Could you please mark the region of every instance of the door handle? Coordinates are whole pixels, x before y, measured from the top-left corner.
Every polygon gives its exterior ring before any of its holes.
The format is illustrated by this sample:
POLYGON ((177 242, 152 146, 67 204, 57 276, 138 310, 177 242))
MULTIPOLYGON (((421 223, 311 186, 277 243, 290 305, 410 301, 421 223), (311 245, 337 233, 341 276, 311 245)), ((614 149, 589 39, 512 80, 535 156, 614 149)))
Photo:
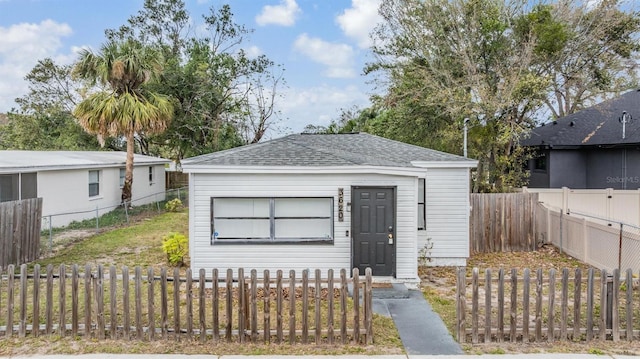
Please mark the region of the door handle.
POLYGON ((393 234, 391 233, 389 233, 388 236, 388 244, 392 245, 394 242, 393 234))

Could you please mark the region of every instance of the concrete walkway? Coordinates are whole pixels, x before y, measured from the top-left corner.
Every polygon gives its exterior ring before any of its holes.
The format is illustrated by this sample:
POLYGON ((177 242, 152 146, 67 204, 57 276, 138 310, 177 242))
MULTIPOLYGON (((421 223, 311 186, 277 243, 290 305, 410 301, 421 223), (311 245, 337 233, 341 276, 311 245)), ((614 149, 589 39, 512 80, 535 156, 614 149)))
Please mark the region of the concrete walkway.
POLYGON ((393 288, 374 288, 373 297, 373 308, 375 313, 391 317, 394 321, 407 354, 412 355, 456 355, 463 354, 461 347, 452 337, 441 319, 433 310, 420 291, 416 290, 408 290, 403 284, 393 284, 393 288))

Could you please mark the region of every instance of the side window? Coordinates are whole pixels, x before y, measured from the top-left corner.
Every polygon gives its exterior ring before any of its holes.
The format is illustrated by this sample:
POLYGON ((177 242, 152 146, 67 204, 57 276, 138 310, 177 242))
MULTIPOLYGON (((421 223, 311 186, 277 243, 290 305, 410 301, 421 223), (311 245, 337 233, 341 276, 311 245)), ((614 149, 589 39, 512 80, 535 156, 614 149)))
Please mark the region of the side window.
POLYGON ((152 185, 154 182, 154 175, 153 166, 149 166, 148 169, 149 185, 152 185))
POLYGON ((418 181, 418 230, 426 230, 426 221, 425 198, 425 178, 419 178, 418 181))
POLYGON ((92 170, 90 171, 89 172, 89 197, 94 197, 99 195, 100 193, 100 184, 99 186, 100 178, 100 171, 98 170, 92 170))
POLYGON ((119 171, 119 184, 120 188, 124 188, 125 176, 126 171, 125 168, 120 168, 119 171))

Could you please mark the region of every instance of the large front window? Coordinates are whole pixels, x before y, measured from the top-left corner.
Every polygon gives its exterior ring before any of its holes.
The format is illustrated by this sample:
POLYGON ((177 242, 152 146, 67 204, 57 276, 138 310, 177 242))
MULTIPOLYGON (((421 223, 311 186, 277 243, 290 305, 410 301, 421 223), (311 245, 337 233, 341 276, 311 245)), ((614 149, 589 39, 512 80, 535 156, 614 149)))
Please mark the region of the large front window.
POLYGON ((89 182, 88 180, 89 186, 88 188, 89 192, 89 197, 94 197, 99 195, 100 193, 99 185, 100 181, 100 171, 98 170, 92 170, 90 171, 89 172, 89 182))
POLYGON ((333 242, 333 198, 212 198, 212 243, 237 242, 255 243, 260 242, 333 242))

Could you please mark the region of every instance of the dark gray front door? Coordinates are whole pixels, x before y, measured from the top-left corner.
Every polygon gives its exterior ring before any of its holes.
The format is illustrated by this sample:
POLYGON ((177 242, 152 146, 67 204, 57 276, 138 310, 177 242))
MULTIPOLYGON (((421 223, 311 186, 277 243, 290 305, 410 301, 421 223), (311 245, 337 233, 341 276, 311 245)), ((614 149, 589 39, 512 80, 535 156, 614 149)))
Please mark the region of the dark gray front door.
POLYGON ((394 258, 395 252, 395 209, 394 188, 362 187, 352 187, 352 194, 353 209, 352 218, 353 254, 353 268, 358 268, 363 275, 366 267, 371 267, 373 275, 380 276, 389 276, 395 274, 394 258))

